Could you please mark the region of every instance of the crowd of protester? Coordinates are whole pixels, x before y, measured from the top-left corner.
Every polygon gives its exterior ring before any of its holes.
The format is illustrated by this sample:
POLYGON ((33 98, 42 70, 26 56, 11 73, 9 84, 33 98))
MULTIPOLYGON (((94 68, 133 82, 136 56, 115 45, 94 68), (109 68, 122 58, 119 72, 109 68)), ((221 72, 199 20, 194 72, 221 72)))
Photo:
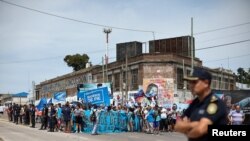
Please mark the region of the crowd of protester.
MULTIPOLYGON (((46 130, 49 132, 81 133, 83 132, 87 122, 91 122, 93 128, 91 134, 96 136, 98 133, 98 127, 100 115, 101 112, 118 112, 124 120, 125 122, 119 124, 122 125, 127 124, 121 129, 118 125, 114 127, 113 131, 119 130, 127 132, 143 132, 151 134, 158 134, 161 132, 173 132, 175 123, 181 116, 184 111, 177 111, 176 105, 174 105, 170 108, 164 108, 157 105, 151 106, 141 106, 140 104, 129 106, 120 104, 116 106, 112 105, 108 106, 101 106, 79 103, 71 104, 67 101, 65 105, 57 104, 56 105, 52 104, 44 105, 40 112, 33 104, 27 105, 22 105, 14 104, 9 106, 7 110, 8 116, 9 121, 17 124, 30 125, 31 128, 35 128, 35 123, 40 122, 39 126, 39 130, 46 130), (90 115, 86 117, 85 113, 88 109, 90 111, 90 115)), ((229 124, 235 125, 239 125, 243 124, 244 118, 244 114, 237 105, 233 105, 228 115, 229 124)))
MULTIPOLYGON (((71 105, 68 101, 65 105, 57 104, 45 104, 39 112, 34 105, 22 105, 14 104, 9 106, 7 110, 9 121, 18 124, 30 125, 30 127, 35 128, 36 122, 40 122, 39 126, 39 130, 46 130, 49 132, 82 133, 83 132, 87 122, 91 122, 93 124, 93 128, 91 133, 94 135, 98 135, 98 128, 100 113, 103 112, 110 112, 114 111, 119 113, 124 119, 126 126, 121 130, 128 132, 143 132, 153 134, 159 134, 159 132, 170 132, 174 131, 174 125, 176 121, 181 115, 183 111, 177 111, 176 105, 174 105, 170 108, 164 108, 157 105, 151 106, 141 106, 140 104, 132 105, 131 106, 118 104, 117 106, 112 105, 108 106, 100 106, 88 104, 83 104, 79 102, 71 105), (86 109, 90 111, 90 115, 86 117, 85 113, 86 109)), ((118 124, 112 131, 120 130, 121 129, 118 124)))
POLYGON ((17 124, 31 125, 32 128, 35 128, 36 109, 36 108, 33 104, 27 105, 19 105, 14 103, 12 106, 12 104, 7 108, 7 112, 9 121, 17 124))

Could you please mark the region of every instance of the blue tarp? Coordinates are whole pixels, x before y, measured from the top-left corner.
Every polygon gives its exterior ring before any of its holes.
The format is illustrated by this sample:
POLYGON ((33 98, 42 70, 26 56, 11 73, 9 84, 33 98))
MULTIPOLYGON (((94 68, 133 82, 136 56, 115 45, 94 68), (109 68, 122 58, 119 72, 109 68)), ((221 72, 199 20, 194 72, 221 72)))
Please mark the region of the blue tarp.
POLYGON ((28 93, 24 92, 20 92, 22 93, 13 94, 12 97, 27 97, 28 95, 28 93))
MULTIPOLYGON (((127 115, 125 111, 113 111, 105 112, 107 111, 102 111, 100 114, 98 125, 98 133, 106 133, 121 132, 128 131, 127 125, 129 120, 127 115)), ((84 120, 85 124, 84 128, 84 132, 89 133, 92 131, 93 127, 93 123, 89 121, 90 113, 91 113, 90 110, 86 110, 85 113, 86 119, 84 120)), ((141 131, 140 127, 139 125, 142 119, 136 115, 135 114, 135 118, 133 121, 134 127, 134 131, 141 131)))

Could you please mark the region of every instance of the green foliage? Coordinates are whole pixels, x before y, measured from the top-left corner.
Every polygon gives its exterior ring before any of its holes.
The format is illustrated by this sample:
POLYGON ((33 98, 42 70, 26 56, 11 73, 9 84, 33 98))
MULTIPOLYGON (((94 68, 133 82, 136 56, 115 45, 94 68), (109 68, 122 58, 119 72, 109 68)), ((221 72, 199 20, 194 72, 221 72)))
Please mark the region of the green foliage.
POLYGON ((64 60, 67 64, 68 66, 73 68, 74 71, 76 71, 86 68, 86 64, 88 63, 89 59, 89 58, 87 54, 81 54, 83 55, 77 54, 73 55, 69 55, 65 56, 64 60))
POLYGON ((237 82, 246 84, 250 84, 250 69, 249 67, 248 71, 246 71, 242 68, 238 68, 237 71, 237 82))

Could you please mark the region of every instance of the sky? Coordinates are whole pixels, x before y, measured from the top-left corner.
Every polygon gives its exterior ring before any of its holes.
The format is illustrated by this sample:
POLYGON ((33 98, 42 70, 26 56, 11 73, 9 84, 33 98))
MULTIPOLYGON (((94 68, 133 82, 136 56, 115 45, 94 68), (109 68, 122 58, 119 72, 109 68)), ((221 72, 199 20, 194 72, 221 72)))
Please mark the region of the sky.
MULTIPOLYGON (((6 0, 6 1, 34 9, 74 19, 110 26, 155 31, 155 39, 159 39, 180 36, 191 35, 191 17, 193 17, 195 44, 196 49, 246 40, 250 39, 250 24, 247 24, 235 27, 202 34, 195 34, 201 32, 250 22, 250 0, 147 0, 69 0, 6 0)), ((37 84, 41 82, 73 71, 63 60, 64 56, 69 54, 84 53, 88 54, 93 65, 101 64, 101 60, 105 53, 105 35, 102 27, 95 26, 71 21, 31 11, 18 7, 4 3, 0 1, 0 93, 10 93, 27 92, 32 89, 32 80, 37 84)), ((196 56, 202 60, 204 66, 214 68, 223 67, 235 71, 240 67, 247 69, 250 67, 250 41, 206 50, 196 51, 196 56)), ((116 43, 132 41, 137 41, 146 42, 154 39, 152 33, 148 32, 136 32, 113 29, 109 39, 109 45, 110 49, 109 53, 110 61, 115 61, 116 43)))

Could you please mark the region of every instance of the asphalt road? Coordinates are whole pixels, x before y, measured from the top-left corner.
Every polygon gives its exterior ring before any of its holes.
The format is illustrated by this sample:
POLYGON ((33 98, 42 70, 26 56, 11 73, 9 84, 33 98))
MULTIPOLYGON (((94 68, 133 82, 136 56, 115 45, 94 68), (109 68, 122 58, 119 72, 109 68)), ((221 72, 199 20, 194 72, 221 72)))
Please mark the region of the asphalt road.
POLYGON ((186 137, 181 134, 177 133, 161 133, 160 135, 156 135, 141 133, 121 133, 109 134, 105 134, 94 136, 87 134, 70 133, 54 132, 53 133, 42 130, 38 130, 38 126, 37 128, 31 128, 27 126, 21 125, 17 125, 13 123, 8 122, 7 120, 0 117, 0 141, 1 141, 1 137, 4 141, 18 141, 22 140, 29 141, 64 141, 72 140, 77 141, 90 141, 88 140, 95 141, 129 141, 133 140, 140 141, 187 141, 186 137))

